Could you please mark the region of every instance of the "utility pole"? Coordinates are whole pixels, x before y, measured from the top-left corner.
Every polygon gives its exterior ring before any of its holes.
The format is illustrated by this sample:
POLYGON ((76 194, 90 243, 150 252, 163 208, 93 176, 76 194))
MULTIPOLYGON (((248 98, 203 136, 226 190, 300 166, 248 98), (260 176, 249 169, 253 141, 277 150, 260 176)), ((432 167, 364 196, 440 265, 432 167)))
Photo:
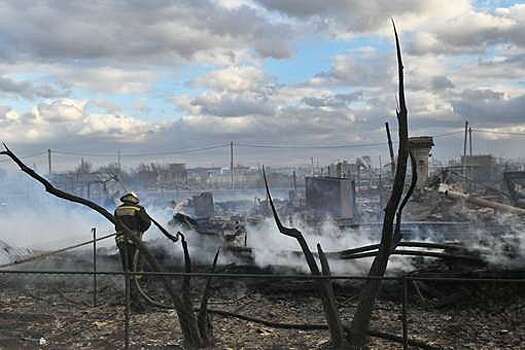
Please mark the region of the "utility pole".
MULTIPOLYGON (((463 153, 464 157, 466 157, 467 153, 467 148, 468 130, 469 129, 468 124, 469 124, 468 121, 465 121, 464 138, 464 146, 463 153)), ((465 158, 463 159, 465 160, 465 158)))
POLYGON ((389 150, 391 161, 391 166, 392 178, 394 178, 396 165, 395 164, 395 160, 392 142, 389 126, 388 122, 385 122, 385 126, 387 135, 389 150))
MULTIPOLYGON (((468 128, 468 121, 465 121, 464 138, 463 158, 462 165, 463 174, 462 174, 465 178, 467 175, 467 164, 466 160, 467 152, 467 148, 468 128)), ((464 181, 464 186, 466 190, 467 181, 466 178, 464 181)))
POLYGON ((233 191, 235 187, 234 182, 234 144, 232 140, 230 143, 230 161, 231 179, 231 188, 233 191))
POLYGON ((118 170, 121 171, 121 153, 120 149, 118 149, 117 158, 117 162, 118 170))
POLYGON ((52 158, 51 149, 48 149, 48 175, 51 176, 52 174, 52 158))
POLYGON ((381 155, 379 155, 379 177, 378 181, 379 199, 379 203, 380 209, 378 212, 378 220, 380 220, 382 219, 383 207, 383 194, 382 175, 382 162, 381 155))
POLYGON ((473 155, 472 144, 472 129, 470 126, 468 131, 469 133, 469 155, 471 156, 473 155))

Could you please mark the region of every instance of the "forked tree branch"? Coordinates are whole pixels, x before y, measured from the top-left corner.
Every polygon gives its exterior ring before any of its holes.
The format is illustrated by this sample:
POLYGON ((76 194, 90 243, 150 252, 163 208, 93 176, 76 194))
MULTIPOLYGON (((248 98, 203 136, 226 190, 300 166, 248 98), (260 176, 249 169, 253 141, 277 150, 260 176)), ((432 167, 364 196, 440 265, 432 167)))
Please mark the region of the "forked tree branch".
MULTIPOLYGON (((127 238, 131 239, 138 249, 144 256, 154 271, 160 272, 163 270, 157 260, 141 240, 133 234, 131 230, 120 220, 119 220, 104 208, 89 200, 61 190, 53 186, 48 180, 41 176, 23 162, 9 149, 5 143, 2 143, 6 150, 0 152, 0 155, 6 155, 16 163, 20 169, 34 179, 42 184, 47 192, 59 198, 86 206, 97 212, 103 216, 114 225, 122 228, 127 238)), ((178 315, 185 343, 190 348, 197 348, 203 345, 201 336, 197 326, 196 318, 191 305, 187 305, 176 293, 169 279, 165 277, 161 277, 161 282, 165 290, 172 300, 178 315)), ((158 227, 161 225, 154 221, 158 227)))
MULTIPOLYGON (((330 333, 334 349, 343 349, 347 347, 346 341, 344 336, 342 324, 338 314, 332 283, 330 280, 318 282, 320 296, 322 301, 325 315, 330 333)), ((280 232, 285 235, 296 239, 302 250, 312 275, 320 275, 321 273, 313 254, 310 249, 302 233, 298 230, 294 228, 287 228, 281 223, 270 192, 264 166, 262 170, 266 190, 269 203, 271 207, 275 221, 280 232)), ((329 266, 327 260, 319 244, 318 249, 320 257, 323 274, 329 274, 329 266)))

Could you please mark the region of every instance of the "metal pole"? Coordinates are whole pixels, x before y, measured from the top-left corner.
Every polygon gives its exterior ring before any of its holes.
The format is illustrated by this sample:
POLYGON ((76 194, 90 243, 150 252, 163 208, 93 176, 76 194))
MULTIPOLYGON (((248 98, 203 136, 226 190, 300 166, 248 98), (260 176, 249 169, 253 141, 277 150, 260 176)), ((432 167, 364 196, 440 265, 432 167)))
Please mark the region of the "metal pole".
POLYGON ((380 209, 378 212, 378 219, 380 220, 382 219, 383 209, 383 194, 382 175, 382 162, 381 155, 379 155, 379 177, 378 181, 379 199, 379 203, 380 209))
POLYGON ((124 331, 125 341, 124 348, 129 350, 129 331, 130 309, 130 286, 129 269, 128 246, 128 240, 125 234, 124 251, 124 259, 125 261, 123 265, 124 267, 125 289, 125 325, 124 331))
POLYGON ((465 121, 464 138, 463 157, 463 175, 466 176, 466 165, 467 147, 468 129, 468 121, 465 121))
POLYGON ((52 160, 51 149, 48 149, 48 175, 51 176, 52 174, 52 160))
POLYGON ((97 255, 96 251, 97 247, 96 241, 97 243, 96 236, 96 229, 94 226, 91 231, 92 231, 93 241, 93 273, 94 271, 93 278, 93 306, 96 307, 97 303, 97 255))
POLYGON ((408 281, 406 275, 404 275, 402 280, 403 286, 403 290, 402 311, 402 322, 403 344, 403 349, 406 350, 408 349, 408 333, 407 314, 408 292, 408 281))
MULTIPOLYGON (((469 154, 471 158, 472 156, 472 129, 470 126, 468 130, 469 138, 469 154)), ((471 181, 470 183, 469 181, 469 192, 473 192, 473 186, 474 188, 475 191, 475 186, 474 187, 471 181)), ((468 178, 472 176, 472 168, 469 167, 467 170, 468 174, 468 178)))
POLYGON ((231 179, 231 185, 232 191, 234 188, 234 144, 232 140, 230 143, 230 161, 231 179))
POLYGON ((388 122, 385 122, 385 124, 387 135, 389 150, 391 161, 391 168, 392 176, 394 176, 395 172, 395 160, 392 142, 389 126, 388 122))
POLYGON ((472 142, 472 129, 470 126, 468 130, 469 136, 469 155, 471 156, 473 155, 472 142))

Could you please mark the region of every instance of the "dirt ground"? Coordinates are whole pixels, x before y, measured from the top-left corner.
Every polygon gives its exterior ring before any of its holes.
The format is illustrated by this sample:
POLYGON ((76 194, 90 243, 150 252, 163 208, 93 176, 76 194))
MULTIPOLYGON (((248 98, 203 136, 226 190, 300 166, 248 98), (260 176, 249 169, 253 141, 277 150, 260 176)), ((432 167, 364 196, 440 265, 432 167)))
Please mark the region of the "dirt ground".
MULTIPOLYGON (((42 276, 21 280, 2 276, 0 299, 0 349, 115 349, 124 347, 124 312, 122 287, 115 278, 99 278, 98 306, 92 307, 92 290, 87 276, 68 279, 42 276)), ((511 285, 497 286, 482 286, 474 284, 469 286, 443 286, 427 285, 431 289, 441 289, 443 299, 439 300, 422 290, 420 294, 410 287, 408 318, 410 337, 444 349, 525 349, 525 321, 522 315, 525 308, 524 288, 511 285), (459 298, 445 298, 458 293, 459 298), (456 292, 464 290, 470 291, 462 294, 456 292), (449 304, 442 306, 444 300, 449 304)), ((209 307, 273 321, 287 323, 324 323, 321 303, 312 291, 312 286, 304 283, 293 286, 280 283, 216 282, 209 307)), ((212 320, 216 342, 213 349, 329 349, 329 331, 306 331, 274 329, 255 323, 212 315, 212 320)), ((131 349, 182 349, 181 335, 175 311, 150 308, 144 313, 131 315, 129 327, 131 349)), ((400 335, 402 330, 401 320, 400 285, 387 285, 373 315, 372 328, 383 332, 400 335)), ((350 321, 356 305, 358 285, 338 285, 336 289, 340 314, 344 320, 350 321)), ((401 349, 401 344, 371 337, 370 349, 401 349)))

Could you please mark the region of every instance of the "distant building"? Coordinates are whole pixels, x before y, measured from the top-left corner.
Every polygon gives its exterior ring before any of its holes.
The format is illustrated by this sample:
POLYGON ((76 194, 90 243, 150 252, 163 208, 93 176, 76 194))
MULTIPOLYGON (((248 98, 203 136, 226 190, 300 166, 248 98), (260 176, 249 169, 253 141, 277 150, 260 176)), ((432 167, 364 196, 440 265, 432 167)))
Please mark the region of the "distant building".
POLYGON ((221 167, 198 167, 194 168, 191 168, 187 169, 187 173, 188 177, 203 179, 206 179, 213 176, 217 176, 222 173, 221 172, 221 167))
POLYGON ((173 182, 176 183, 186 183, 187 181, 188 173, 187 175, 186 164, 184 163, 170 163, 167 168, 166 175, 167 181, 173 182))
POLYGON ((351 219, 356 216, 356 211, 355 182, 348 178, 324 177, 306 177, 306 204, 307 208, 316 212, 321 215, 329 215, 338 218, 351 219))
POLYGON ((461 156, 461 161, 464 165, 466 169, 468 177, 475 182, 484 183, 492 183, 498 181, 499 173, 497 164, 497 160, 494 156, 490 155, 469 155, 465 157, 461 156))
POLYGON ((339 161, 328 165, 327 169, 327 173, 326 175, 330 177, 349 178, 357 174, 358 168, 358 164, 354 163, 350 163, 344 159, 343 161, 339 161))
POLYGON ((214 209, 213 192, 204 192, 197 195, 193 195, 192 199, 195 217, 201 219, 206 218, 210 218, 214 216, 214 209))

